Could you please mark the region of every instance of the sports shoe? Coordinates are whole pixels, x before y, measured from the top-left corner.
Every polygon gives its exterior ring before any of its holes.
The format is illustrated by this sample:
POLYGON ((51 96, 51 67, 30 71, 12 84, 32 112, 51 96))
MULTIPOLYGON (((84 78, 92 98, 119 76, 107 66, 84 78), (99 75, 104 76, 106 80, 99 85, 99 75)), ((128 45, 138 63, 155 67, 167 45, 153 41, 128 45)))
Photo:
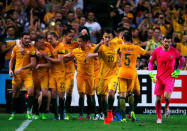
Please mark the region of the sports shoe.
POLYGON ((170 111, 168 107, 166 110, 165 108, 165 117, 168 118, 170 114, 170 111))
POLYGON ((93 120, 99 120, 100 115, 99 114, 95 114, 93 118, 93 120))
POLYGON ((118 121, 121 121, 122 119, 122 117, 120 112, 117 112, 115 113, 118 121))
POLYGON ((69 114, 67 113, 65 113, 65 118, 63 119, 68 120, 69 120, 69 114))
POLYGON ((91 120, 91 119, 90 115, 87 115, 86 118, 86 120, 91 120))
POLYGON ((34 118, 36 120, 40 119, 40 116, 39 115, 35 115, 34 118))
POLYGON ((125 119, 124 117, 121 121, 121 122, 126 123, 127 123, 126 117, 125 119))
POLYGON ((110 124, 110 121, 109 121, 108 117, 104 117, 104 124, 110 124))
POLYGON ((162 122, 162 119, 157 119, 156 123, 159 124, 163 123, 162 122))
POLYGON ((112 122, 113 118, 113 114, 111 109, 110 111, 107 111, 108 118, 109 122, 112 122))
POLYGON ((58 116, 56 116, 55 115, 54 120, 58 120, 58 116))
POLYGON ((130 116, 132 120, 132 121, 136 121, 136 117, 134 112, 132 111, 130 115, 130 116))
POLYGON ((103 113, 101 113, 99 119, 100 120, 104 120, 105 118, 103 113))
POLYGON ((32 119, 32 117, 30 113, 27 113, 26 116, 27 119, 30 120, 32 119))
POLYGON ((43 112, 41 115, 41 118, 42 120, 46 120, 47 118, 43 112))
POLYGON ((8 120, 14 120, 15 118, 14 114, 12 114, 9 118, 8 120))
POLYGON ((83 120, 83 116, 81 116, 83 115, 79 116, 78 120, 83 120))

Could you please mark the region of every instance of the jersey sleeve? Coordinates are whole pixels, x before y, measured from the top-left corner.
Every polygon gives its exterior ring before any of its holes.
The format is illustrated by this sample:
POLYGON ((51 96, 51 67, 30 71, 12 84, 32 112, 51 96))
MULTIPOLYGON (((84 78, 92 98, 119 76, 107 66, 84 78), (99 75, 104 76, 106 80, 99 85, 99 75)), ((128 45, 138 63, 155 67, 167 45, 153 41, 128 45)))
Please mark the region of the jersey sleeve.
POLYGON ((138 46, 137 47, 139 55, 145 55, 146 54, 146 50, 145 50, 142 48, 138 46))
POLYGON ((16 56, 16 54, 17 46, 15 46, 12 51, 11 57, 15 58, 16 56))
POLYGON ((175 55, 176 59, 179 59, 181 57, 181 53, 176 49, 175 50, 175 55))

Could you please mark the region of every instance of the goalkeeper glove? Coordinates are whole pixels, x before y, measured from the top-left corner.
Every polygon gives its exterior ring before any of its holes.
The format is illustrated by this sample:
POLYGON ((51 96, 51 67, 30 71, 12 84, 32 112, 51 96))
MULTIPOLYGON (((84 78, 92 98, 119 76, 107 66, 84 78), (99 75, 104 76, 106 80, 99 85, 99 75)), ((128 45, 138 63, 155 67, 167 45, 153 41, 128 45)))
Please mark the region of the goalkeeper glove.
POLYGON ((153 82, 156 83, 157 79, 155 78, 156 74, 151 71, 149 74, 150 77, 153 82))
POLYGON ((180 75, 180 71, 181 70, 177 69, 171 74, 171 77, 175 78, 179 78, 177 77, 180 75))

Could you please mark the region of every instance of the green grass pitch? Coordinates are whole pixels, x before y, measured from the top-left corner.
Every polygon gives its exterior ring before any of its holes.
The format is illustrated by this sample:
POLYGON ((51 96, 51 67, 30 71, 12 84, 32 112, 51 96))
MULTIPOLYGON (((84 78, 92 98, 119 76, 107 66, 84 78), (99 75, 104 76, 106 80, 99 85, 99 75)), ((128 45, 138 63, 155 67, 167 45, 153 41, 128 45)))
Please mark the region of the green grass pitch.
MULTIPOLYGON (((34 120, 30 123, 28 127, 25 128, 25 131, 61 131, 59 130, 66 131, 186 131, 187 129, 187 116, 185 115, 172 115, 171 114, 169 118, 165 119, 163 115, 163 123, 161 124, 156 124, 156 115, 136 115, 138 119, 140 120, 136 122, 132 122, 129 118, 127 122, 128 123, 122 123, 118 121, 112 123, 108 125, 104 125, 104 121, 98 120, 99 121, 89 120, 77 120, 78 116, 77 114, 71 114, 70 117, 71 120, 67 121, 63 120, 59 120, 57 121, 53 120, 53 114, 47 114, 48 119, 46 120, 34 120)), ((0 131, 12 131, 18 128, 22 123, 25 119, 25 115, 23 114, 16 114, 16 119, 12 121, 8 121, 9 114, 0 114, 0 131)), ((84 117, 85 118, 86 114, 84 117)))

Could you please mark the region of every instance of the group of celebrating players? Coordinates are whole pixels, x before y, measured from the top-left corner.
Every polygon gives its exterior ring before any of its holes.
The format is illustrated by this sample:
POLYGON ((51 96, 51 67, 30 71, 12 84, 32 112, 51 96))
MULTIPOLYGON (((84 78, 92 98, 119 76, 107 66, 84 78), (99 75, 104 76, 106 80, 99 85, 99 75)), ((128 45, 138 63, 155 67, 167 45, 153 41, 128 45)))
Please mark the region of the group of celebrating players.
POLYGON ((23 83, 26 90, 27 89, 28 98, 27 119, 32 119, 31 110, 33 107, 34 119, 47 119, 45 113, 48 101, 48 91, 50 88, 51 94, 51 99, 54 115, 54 120, 69 120, 70 109, 72 98, 72 94, 74 83, 74 74, 77 69, 77 87, 79 95, 79 120, 83 120, 84 98, 87 97, 87 114, 86 119, 91 120, 90 114, 94 112, 93 120, 104 120, 104 124, 110 124, 113 120, 114 116, 113 109, 114 97, 115 93, 119 94, 118 104, 119 110, 115 113, 116 119, 126 123, 126 101, 128 101, 130 109, 129 117, 136 122, 135 110, 140 94, 140 86, 136 69, 136 59, 141 55, 149 55, 152 53, 149 64, 150 76, 153 81, 156 82, 155 93, 157 97, 156 103, 157 123, 162 123, 161 112, 161 96, 164 95, 166 101, 165 110, 166 118, 169 114, 169 104, 170 98, 174 85, 174 79, 177 78, 184 63, 184 59, 176 49, 170 46, 171 42, 171 37, 167 36, 163 37, 162 42, 162 46, 157 48, 152 52, 147 51, 138 46, 133 44, 132 40, 131 31, 120 29, 115 32, 116 37, 110 30, 104 31, 102 40, 97 44, 90 43, 90 38, 85 29, 83 30, 75 41, 73 31, 64 29, 62 39, 54 32, 49 32, 47 35, 47 42, 41 34, 37 36, 34 42, 31 42, 30 35, 29 33, 23 33, 21 39, 13 49, 9 66, 9 74, 12 78, 12 92, 11 115, 9 120, 15 119, 15 116, 17 101, 19 94, 19 90, 22 86, 23 83), (151 72, 155 59, 157 62, 157 76, 151 72), (95 93, 97 94, 99 106, 99 110, 96 110, 95 101, 95 93), (38 106, 38 98, 41 91, 42 96, 42 100, 40 108, 38 106), (174 72, 175 63, 175 59, 179 60, 179 67, 174 72), (57 94, 59 98, 59 110, 57 110, 57 94))

